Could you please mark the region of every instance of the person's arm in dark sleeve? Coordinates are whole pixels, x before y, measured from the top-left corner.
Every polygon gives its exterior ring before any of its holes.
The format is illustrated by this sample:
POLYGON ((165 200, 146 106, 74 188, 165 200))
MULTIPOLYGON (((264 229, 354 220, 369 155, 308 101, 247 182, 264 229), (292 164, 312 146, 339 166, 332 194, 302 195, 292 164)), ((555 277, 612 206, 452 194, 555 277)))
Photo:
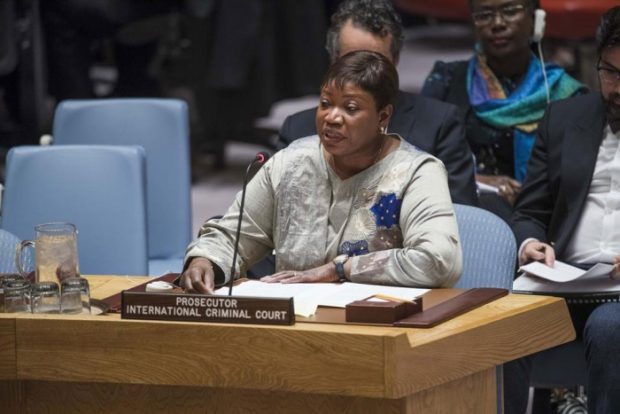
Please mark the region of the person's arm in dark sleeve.
POLYGON ((542 242, 547 242, 547 229, 552 215, 554 202, 550 185, 548 166, 549 122, 555 105, 551 104, 548 108, 539 125, 536 140, 528 166, 527 174, 520 193, 515 203, 515 208, 511 220, 512 226, 517 242, 518 247, 528 238, 534 238, 542 242))
POLYGON ((431 71, 425 80, 420 94, 424 96, 440 100, 445 101, 448 94, 449 86, 452 79, 452 74, 454 66, 442 61, 436 61, 431 71))
POLYGON ((316 135, 316 123, 315 119, 316 115, 316 108, 312 108, 295 113, 287 117, 284 122, 280 130, 279 136, 279 140, 277 145, 279 149, 285 148, 297 139, 309 136, 316 135))
POLYGON ((288 116, 284 121, 278 135, 278 140, 276 144, 276 150, 280 150, 287 147, 295 138, 292 135, 291 125, 292 121, 291 120, 292 116, 288 116))
MULTIPOLYGON (((450 109, 443 112, 442 126, 436 141, 435 155, 443 162, 448 172, 450 193, 454 203, 478 206, 478 199, 475 180, 475 167, 473 155, 466 139, 464 121, 457 107, 450 104, 450 109)), ((441 61, 437 61, 426 79, 421 92, 423 96, 436 99, 445 102, 457 63, 458 62, 448 63, 441 61)))
POLYGON ((458 110, 454 105, 449 105, 449 110, 444 112, 444 117, 437 141, 436 155, 444 164, 448 173, 449 188, 453 203, 465 204, 474 206, 478 206, 478 199, 475 181, 475 168, 473 155, 465 137, 465 130, 463 122, 458 110))

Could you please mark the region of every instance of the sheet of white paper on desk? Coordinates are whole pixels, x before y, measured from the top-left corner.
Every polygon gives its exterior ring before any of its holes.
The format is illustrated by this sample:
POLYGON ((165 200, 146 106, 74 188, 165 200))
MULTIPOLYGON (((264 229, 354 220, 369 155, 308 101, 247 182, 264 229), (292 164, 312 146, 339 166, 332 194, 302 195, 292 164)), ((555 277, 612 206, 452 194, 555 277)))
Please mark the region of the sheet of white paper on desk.
MULTIPOLYGON (((365 299, 379 293, 403 299, 411 300, 426 293, 430 289, 422 289, 351 283, 305 283, 291 284, 269 283, 251 280, 238 285, 233 288, 233 296, 271 297, 294 297, 295 313, 300 316, 309 316, 315 313, 317 306, 344 307, 352 301, 365 299)), ((217 289, 216 295, 228 295, 228 287, 217 289)))
MULTIPOLYGON (((309 317, 315 313, 318 306, 317 297, 322 290, 332 288, 335 284, 291 284, 269 283, 262 282, 255 280, 250 280, 233 287, 233 296, 239 296, 285 298, 294 298, 295 315, 309 317)), ((218 295, 228 295, 228 287, 223 287, 214 292, 218 295)))
POLYGON ((319 305, 344 308, 353 301, 365 299, 377 294, 382 294, 405 300, 411 300, 420 296, 429 291, 429 289, 410 288, 390 286, 365 284, 351 283, 347 282, 339 285, 340 289, 330 294, 323 296, 320 300, 319 305))
POLYGON ((539 262, 533 262, 525 266, 521 266, 520 270, 530 274, 550 281, 562 283, 574 281, 578 279, 581 280, 592 279, 609 278, 609 274, 614 266, 610 264, 598 263, 592 267, 587 271, 574 266, 569 265, 560 261, 556 260, 553 268, 539 262))

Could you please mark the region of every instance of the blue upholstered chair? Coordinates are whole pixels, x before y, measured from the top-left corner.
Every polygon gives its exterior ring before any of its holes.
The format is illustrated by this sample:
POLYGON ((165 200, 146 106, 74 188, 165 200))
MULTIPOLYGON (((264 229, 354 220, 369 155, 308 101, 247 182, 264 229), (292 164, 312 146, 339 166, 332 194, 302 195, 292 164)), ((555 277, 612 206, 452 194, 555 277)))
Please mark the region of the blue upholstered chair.
MULTIPOLYGON (((16 246, 22 241, 17 236, 5 230, 0 229, 0 273, 16 273, 17 269, 15 263, 16 246)), ((25 250, 22 257, 26 269, 34 269, 33 264, 32 255, 29 250, 25 250)))
MULTIPOLYGON (((517 247, 513 232, 505 222, 494 214, 484 209, 464 205, 454 204, 455 211, 463 254, 463 270, 460 280, 454 287, 464 289, 482 287, 502 288, 511 290, 515 272, 517 247)), ((501 365, 497 370, 497 386, 498 390, 497 413, 503 412, 503 371, 501 365)))
POLYGON ((455 288, 489 287, 511 289, 516 267, 516 243, 513 233, 507 224, 497 216, 485 210, 475 207, 456 204, 454 206, 463 253, 463 273, 455 288))
MULTIPOLYGON (((467 206, 455 205, 455 209, 463 251, 463 275, 455 287, 461 288, 484 287, 492 287, 505 288, 511 290, 515 270, 517 246, 513 235, 509 227, 498 217, 482 209, 467 206)), ((557 347, 542 351, 534 355, 532 362, 531 385, 538 388, 571 387, 578 385, 585 385, 586 371, 583 343, 580 339, 557 347)))
POLYGON ((143 148, 135 146, 73 146, 39 147, 22 146, 11 149, 7 155, 5 188, 2 209, 1 228, 14 234, 21 239, 32 239, 34 235, 34 226, 41 223, 63 221, 75 224, 78 230, 78 249, 81 274, 128 274, 143 275, 147 273, 146 187, 145 182, 145 157, 143 148))
POLYGON ((189 149, 189 125, 187 105, 183 101, 172 99, 103 99, 99 100, 69 100, 61 102, 55 112, 53 130, 53 145, 78 144, 132 145, 141 145, 146 150, 147 166, 147 189, 149 256, 149 275, 157 275, 170 271, 180 272, 185 249, 191 240, 191 187, 189 149))

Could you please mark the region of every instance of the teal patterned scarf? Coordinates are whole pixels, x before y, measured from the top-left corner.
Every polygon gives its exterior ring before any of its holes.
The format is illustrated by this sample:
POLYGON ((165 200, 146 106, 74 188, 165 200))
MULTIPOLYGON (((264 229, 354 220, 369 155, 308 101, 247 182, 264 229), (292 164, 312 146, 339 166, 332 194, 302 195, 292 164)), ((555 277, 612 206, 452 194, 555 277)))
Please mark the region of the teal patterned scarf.
MULTIPOLYGON (((487 65, 485 57, 480 53, 470 59, 467 76, 467 88, 471 105, 477 116, 487 124, 500 128, 513 128, 514 132, 513 142, 515 178, 522 182, 525 176, 537 126, 544 113, 547 103, 547 96, 541 62, 536 56, 532 54, 527 72, 523 79, 513 92, 508 95, 495 75, 487 65)), ((550 97, 552 101, 569 97, 586 87, 570 76, 561 68, 554 64, 545 64, 544 69, 548 80, 550 97)))

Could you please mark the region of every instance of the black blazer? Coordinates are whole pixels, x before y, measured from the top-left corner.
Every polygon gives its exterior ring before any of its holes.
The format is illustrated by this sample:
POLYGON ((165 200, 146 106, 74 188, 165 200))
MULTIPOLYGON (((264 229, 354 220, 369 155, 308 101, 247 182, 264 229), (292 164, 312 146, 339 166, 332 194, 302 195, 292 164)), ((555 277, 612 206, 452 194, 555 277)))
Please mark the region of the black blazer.
MULTIPOLYGON (((396 133, 412 144, 440 159, 446 167, 448 174, 449 185, 452 201, 461 204, 474 205, 478 204, 474 175, 474 165, 472 153, 466 141, 462 120, 455 106, 419 95, 401 91, 388 128, 389 132, 396 133)), ((317 109, 309 109, 292 115, 286 118, 280 131, 278 144, 281 149, 299 138, 316 134, 315 115, 317 109)))
POLYGON ((528 167, 528 172, 521 192, 516 202, 512 220, 513 229, 519 246, 526 238, 533 237, 545 242, 554 244, 556 256, 561 259, 580 218, 588 192, 603 136, 603 130, 606 124, 605 107, 599 92, 553 102, 547 109, 539 125, 536 140, 528 167))

